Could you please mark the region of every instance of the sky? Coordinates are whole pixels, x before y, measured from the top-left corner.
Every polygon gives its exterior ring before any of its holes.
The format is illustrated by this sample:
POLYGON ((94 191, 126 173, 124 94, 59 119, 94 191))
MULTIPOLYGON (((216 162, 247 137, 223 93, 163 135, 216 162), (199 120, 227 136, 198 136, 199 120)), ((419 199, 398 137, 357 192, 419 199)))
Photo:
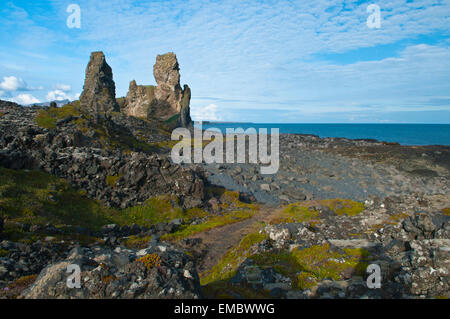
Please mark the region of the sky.
POLYGON ((82 90, 86 68, 91 51, 103 51, 113 70, 117 97, 126 96, 131 79, 142 85, 154 84, 153 65, 158 54, 175 52, 179 60, 182 84, 188 84, 192 91, 191 114, 194 120, 231 121, 269 123, 450 123, 450 0, 385 0, 381 1, 329 0, 289 0, 265 1, 229 0, 167 0, 127 1, 123 0, 17 1, 1 0, 0 8, 0 98, 26 104, 65 99, 77 99, 82 90), (71 26, 74 11, 67 10, 72 3, 80 7, 80 28, 71 26), (374 12, 367 7, 374 4, 381 10, 378 28, 373 25, 374 12))

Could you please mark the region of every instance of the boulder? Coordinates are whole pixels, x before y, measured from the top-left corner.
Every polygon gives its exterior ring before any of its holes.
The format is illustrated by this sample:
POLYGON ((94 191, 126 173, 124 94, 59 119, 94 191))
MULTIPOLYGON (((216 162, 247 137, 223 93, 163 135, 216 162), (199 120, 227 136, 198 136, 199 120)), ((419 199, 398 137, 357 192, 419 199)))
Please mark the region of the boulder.
POLYGON ((111 67, 107 63, 103 52, 92 52, 91 55, 90 60, 86 69, 86 76, 83 91, 80 97, 80 105, 83 110, 90 114, 102 114, 114 111, 119 111, 119 107, 115 98, 115 84, 113 80, 113 75, 111 67))

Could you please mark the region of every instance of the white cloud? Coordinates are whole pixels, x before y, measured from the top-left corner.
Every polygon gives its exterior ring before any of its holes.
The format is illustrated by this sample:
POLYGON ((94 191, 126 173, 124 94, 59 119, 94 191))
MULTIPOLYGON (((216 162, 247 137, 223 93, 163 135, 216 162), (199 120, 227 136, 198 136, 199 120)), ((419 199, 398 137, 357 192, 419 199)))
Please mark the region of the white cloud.
POLYGON ((22 105, 28 105, 38 103, 42 102, 41 101, 35 97, 30 94, 20 94, 16 97, 9 100, 11 101, 22 105))
POLYGON ((194 121, 219 121, 222 119, 221 118, 218 113, 218 108, 216 104, 210 104, 203 107, 191 107, 191 115, 194 121))
POLYGON ((8 77, 3 77, 3 81, 0 84, 0 88, 5 91, 16 91, 25 90, 27 89, 27 85, 23 79, 18 78, 14 76, 6 76, 8 77))
POLYGON ((63 91, 59 89, 48 92, 46 99, 49 101, 55 101, 70 100, 70 101, 78 99, 80 95, 79 93, 72 96, 63 91))
POLYGON ((48 101, 59 101, 69 99, 69 97, 66 93, 61 90, 56 90, 48 92, 47 97, 46 97, 48 101))
POLYGON ((55 86, 56 90, 59 90, 65 92, 70 92, 71 90, 71 86, 66 84, 58 84, 56 85, 55 86))

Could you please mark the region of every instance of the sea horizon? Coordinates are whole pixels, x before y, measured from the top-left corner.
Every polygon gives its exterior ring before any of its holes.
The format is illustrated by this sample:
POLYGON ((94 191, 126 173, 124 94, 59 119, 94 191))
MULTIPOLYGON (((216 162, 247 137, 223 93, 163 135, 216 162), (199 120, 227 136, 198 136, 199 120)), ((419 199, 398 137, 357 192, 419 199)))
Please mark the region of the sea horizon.
MULTIPOLYGON (((211 128, 220 129, 224 134, 226 128, 240 128, 247 129, 251 127, 256 129, 263 128, 279 128, 279 134, 292 134, 315 135, 324 138, 368 139, 373 139, 382 142, 397 143, 410 146, 415 145, 437 145, 450 146, 450 124, 418 123, 264 123, 242 122, 224 122, 202 121, 202 128, 207 129, 211 128)), ((200 121, 194 121, 194 125, 198 127, 200 121)))

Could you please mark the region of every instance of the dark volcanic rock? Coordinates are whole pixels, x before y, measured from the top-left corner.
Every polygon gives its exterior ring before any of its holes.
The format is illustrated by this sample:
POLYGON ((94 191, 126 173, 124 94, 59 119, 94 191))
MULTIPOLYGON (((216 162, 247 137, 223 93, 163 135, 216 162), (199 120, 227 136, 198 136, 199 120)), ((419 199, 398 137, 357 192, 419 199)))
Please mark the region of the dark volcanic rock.
POLYGON ((131 250, 118 247, 113 250, 100 247, 84 248, 74 248, 66 260, 50 265, 43 270, 33 285, 23 292, 21 298, 34 299, 70 298, 85 299, 89 298, 126 299, 158 298, 171 299, 175 298, 190 299, 197 299, 202 297, 198 274, 195 268, 195 263, 181 250, 169 245, 156 244, 145 249, 138 251, 131 250), (68 288, 66 282, 67 276, 67 267, 71 264, 75 264, 81 267, 81 288, 68 288), (152 256, 157 262, 146 265, 139 259, 146 256, 152 256))
POLYGON ((103 52, 92 52, 89 63, 86 69, 86 77, 82 93, 80 99, 81 107, 86 111, 91 114, 105 113, 113 111, 119 111, 119 108, 115 98, 115 84, 113 80, 113 75, 111 67, 107 63, 103 52))

